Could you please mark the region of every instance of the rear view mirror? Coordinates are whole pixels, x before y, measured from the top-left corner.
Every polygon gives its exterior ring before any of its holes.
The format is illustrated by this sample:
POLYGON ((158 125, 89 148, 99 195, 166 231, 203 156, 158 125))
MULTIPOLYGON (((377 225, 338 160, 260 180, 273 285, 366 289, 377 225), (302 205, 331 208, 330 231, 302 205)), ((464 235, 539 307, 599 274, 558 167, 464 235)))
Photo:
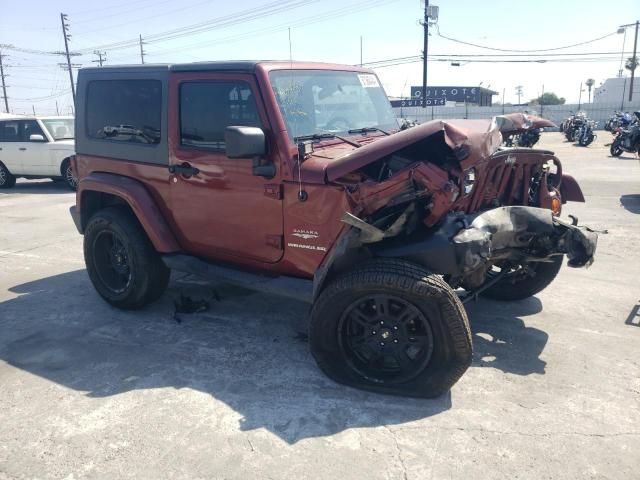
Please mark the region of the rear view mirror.
POLYGON ((264 156, 266 153, 266 142, 265 135, 262 129, 256 127, 238 126, 228 126, 225 131, 226 156, 230 158, 252 158, 264 156))
POLYGON ((34 142, 42 142, 46 141, 43 135, 39 134, 31 134, 29 137, 29 141, 34 142))

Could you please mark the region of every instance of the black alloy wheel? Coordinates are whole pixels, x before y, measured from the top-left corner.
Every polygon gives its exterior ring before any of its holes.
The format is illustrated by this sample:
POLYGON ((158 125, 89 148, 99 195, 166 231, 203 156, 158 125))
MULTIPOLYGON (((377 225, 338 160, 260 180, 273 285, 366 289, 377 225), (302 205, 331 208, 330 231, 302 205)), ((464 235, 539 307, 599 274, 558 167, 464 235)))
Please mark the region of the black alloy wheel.
POLYGON ((120 294, 126 290, 132 279, 131 266, 127 250, 123 241, 116 232, 108 230, 103 230, 98 233, 93 240, 92 253, 96 272, 102 283, 114 294, 120 294))
POLYGON ((430 324, 424 313, 409 302, 399 297, 385 294, 376 294, 357 299, 346 309, 339 322, 340 346, 342 352, 352 368, 364 377, 377 381, 385 381, 391 383, 400 383, 410 380, 419 374, 429 362, 433 353, 434 339, 430 324))
POLYGON ((451 388, 470 365, 472 356, 472 340, 466 313, 456 294, 442 278, 429 272, 419 265, 402 259, 371 259, 334 277, 316 299, 311 312, 309 335, 311 352, 322 371, 334 381, 354 387, 389 394, 431 398, 439 396, 451 388))

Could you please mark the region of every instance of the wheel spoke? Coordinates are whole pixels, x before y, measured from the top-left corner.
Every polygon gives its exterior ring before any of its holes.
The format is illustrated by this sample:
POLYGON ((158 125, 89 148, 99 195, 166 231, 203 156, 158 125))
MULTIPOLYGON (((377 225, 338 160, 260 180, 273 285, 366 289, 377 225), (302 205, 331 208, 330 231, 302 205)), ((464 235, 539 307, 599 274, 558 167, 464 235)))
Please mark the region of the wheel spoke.
POLYGON ((410 371, 413 367, 413 361, 409 358, 404 350, 397 350, 393 355, 394 360, 396 361, 400 369, 404 372, 410 371))
POLYGON ((358 325, 366 329, 370 329, 374 321, 366 316, 363 312, 356 308, 350 312, 350 317, 356 325, 358 325))

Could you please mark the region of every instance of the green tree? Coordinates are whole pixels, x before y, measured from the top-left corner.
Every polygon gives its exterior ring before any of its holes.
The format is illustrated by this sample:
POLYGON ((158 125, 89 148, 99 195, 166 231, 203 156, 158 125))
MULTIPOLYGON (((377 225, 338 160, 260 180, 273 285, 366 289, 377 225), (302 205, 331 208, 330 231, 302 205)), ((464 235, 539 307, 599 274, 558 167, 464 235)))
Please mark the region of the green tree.
POLYGON ((591 103, 591 92, 592 88, 595 83, 595 80, 592 78, 590 78, 585 81, 585 85, 587 86, 588 90, 589 103, 591 103))
POLYGON ((558 97, 555 93, 551 92, 547 92, 542 95, 528 102, 532 105, 559 105, 565 103, 565 97, 558 97))

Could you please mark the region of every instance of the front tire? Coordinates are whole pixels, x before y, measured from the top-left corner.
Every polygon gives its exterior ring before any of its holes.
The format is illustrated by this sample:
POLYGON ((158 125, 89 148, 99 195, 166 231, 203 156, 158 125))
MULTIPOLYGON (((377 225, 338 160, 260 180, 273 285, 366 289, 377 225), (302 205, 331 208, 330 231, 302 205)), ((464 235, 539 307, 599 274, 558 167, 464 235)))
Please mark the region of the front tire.
POLYGON ((9 189, 14 187, 16 182, 16 177, 10 173, 8 169, 0 162, 0 189, 9 189))
POLYGON ((84 239, 84 256, 89 276, 98 293, 110 304, 121 309, 138 309, 152 302, 160 297, 166 288, 169 280, 170 271, 163 263, 138 221, 126 208, 111 207, 100 211, 92 216, 85 230, 84 239))
POLYGON ((558 274, 562 266, 564 255, 559 255, 551 258, 550 262, 533 262, 512 272, 507 273, 506 276, 487 289, 480 293, 482 296, 496 300, 507 301, 514 301, 528 298, 538 293, 547 287, 555 278, 558 274))
POLYGON ((469 367, 472 356, 471 334, 465 310, 455 293, 441 278, 412 263, 400 260, 378 259, 367 263, 361 267, 343 274, 327 286, 313 306, 310 325, 310 341, 312 353, 322 371, 334 381, 354 387, 389 394, 418 397, 437 397, 450 389, 469 367))

